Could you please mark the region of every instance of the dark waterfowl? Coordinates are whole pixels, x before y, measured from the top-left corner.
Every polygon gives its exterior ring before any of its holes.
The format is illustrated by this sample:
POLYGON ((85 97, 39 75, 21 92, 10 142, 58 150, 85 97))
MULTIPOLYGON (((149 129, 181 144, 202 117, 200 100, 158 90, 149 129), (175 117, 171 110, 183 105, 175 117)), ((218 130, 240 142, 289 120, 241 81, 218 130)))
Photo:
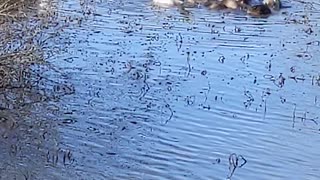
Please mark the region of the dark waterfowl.
POLYGON ((279 10, 281 8, 281 4, 280 0, 240 0, 241 4, 251 6, 261 5, 265 5, 269 7, 270 9, 275 10, 279 10))
POLYGON ((257 17, 264 17, 268 16, 272 14, 272 10, 279 10, 281 6, 280 0, 264 0, 261 2, 262 1, 246 0, 241 0, 241 4, 242 8, 243 9, 250 15, 257 17))
POLYGON ((268 6, 264 4, 260 5, 256 5, 248 7, 247 10, 246 10, 249 15, 257 17, 264 17, 269 16, 272 12, 268 6))

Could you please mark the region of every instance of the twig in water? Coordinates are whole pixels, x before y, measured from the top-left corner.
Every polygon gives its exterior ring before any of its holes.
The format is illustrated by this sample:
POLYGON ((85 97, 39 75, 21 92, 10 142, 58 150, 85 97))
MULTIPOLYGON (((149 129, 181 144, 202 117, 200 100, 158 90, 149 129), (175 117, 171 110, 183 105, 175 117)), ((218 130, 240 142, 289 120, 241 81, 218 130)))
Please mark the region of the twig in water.
POLYGON ((188 70, 187 76, 188 78, 191 72, 190 58, 190 53, 188 50, 187 54, 187 58, 188 70))
POLYGON ((296 110, 296 104, 294 104, 293 118, 292 122, 293 121, 292 127, 294 128, 295 126, 296 110))
POLYGON ((172 119, 173 115, 173 111, 170 106, 171 105, 167 104, 164 106, 170 110, 170 117, 166 120, 165 124, 167 124, 169 120, 170 121, 172 119))

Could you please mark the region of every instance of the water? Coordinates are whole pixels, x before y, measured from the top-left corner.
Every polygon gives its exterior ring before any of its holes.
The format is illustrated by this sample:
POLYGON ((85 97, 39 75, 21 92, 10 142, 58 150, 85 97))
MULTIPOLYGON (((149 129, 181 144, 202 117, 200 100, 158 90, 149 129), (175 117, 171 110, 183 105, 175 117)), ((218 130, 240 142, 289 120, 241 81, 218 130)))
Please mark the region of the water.
MULTIPOLYGON (((45 59, 51 65, 41 75, 44 79, 35 92, 25 93, 26 99, 33 99, 26 108, 17 107, 16 92, 10 96, 13 100, 2 104, 1 116, 10 120, 1 120, 1 150, 0 179, 218 179, 316 179, 320 178, 320 155, 317 149, 320 141, 319 108, 319 50, 319 4, 285 1, 290 7, 267 18, 252 18, 239 11, 209 11, 203 8, 191 9, 193 15, 183 16, 175 9, 158 9, 151 6, 149 1, 141 0, 133 2, 117 1, 80 2, 70 0, 54 2, 56 14, 55 21, 63 25, 56 38, 47 41, 45 51, 57 50, 45 59), (40 98, 40 92, 47 97, 46 101, 40 98)), ((9 90, 2 93, 8 94, 9 90)))

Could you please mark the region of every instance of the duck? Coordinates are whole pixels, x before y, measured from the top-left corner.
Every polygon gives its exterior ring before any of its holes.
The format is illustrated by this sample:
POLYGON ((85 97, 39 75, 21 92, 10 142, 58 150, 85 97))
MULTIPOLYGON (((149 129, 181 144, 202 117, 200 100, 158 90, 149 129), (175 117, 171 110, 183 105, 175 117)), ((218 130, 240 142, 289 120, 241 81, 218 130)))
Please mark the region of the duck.
POLYGON ((281 4, 280 0, 264 0, 261 2, 256 2, 252 0, 241 0, 241 8, 245 10, 249 15, 257 17, 264 17, 268 16, 272 14, 272 11, 276 11, 280 10, 281 4))
POLYGON ((184 0, 153 0, 152 3, 155 6, 162 8, 164 8, 177 7, 180 13, 180 14, 185 15, 187 16, 191 14, 191 12, 187 10, 186 9, 185 5, 184 4, 184 0))
POLYGON ((153 0, 153 4, 157 6, 164 7, 166 7, 177 6, 181 11, 186 12, 185 8, 191 7, 195 7, 201 5, 203 5, 209 9, 240 9, 244 10, 248 14, 252 16, 262 17, 267 16, 269 16, 272 12, 273 11, 279 11, 282 6, 281 1, 279 0, 153 0))
POLYGON ((242 7, 242 1, 244 0, 207 0, 204 4, 204 6, 210 9, 234 9, 232 10, 238 9, 242 7))
POLYGON ((183 4, 183 0, 154 0, 152 1, 153 5, 160 7, 167 8, 175 6, 181 6, 183 4))
POLYGON ((272 13, 271 9, 274 10, 278 10, 281 8, 281 4, 280 0, 206 0, 204 4, 204 6, 210 9, 242 9, 246 10, 248 14, 255 15, 255 16, 262 15, 268 15, 272 13))
POLYGON ((260 5, 256 5, 247 7, 246 11, 247 13, 248 14, 255 17, 265 17, 269 16, 272 12, 268 5, 262 4, 260 5))
POLYGON ((183 4, 184 4, 185 7, 190 7, 190 8, 194 7, 198 7, 208 2, 210 0, 184 0, 183 4))
MULTIPOLYGON (((218 10, 222 9, 226 9, 227 7, 222 1, 218 1, 210 0, 212 1, 207 1, 207 2, 203 4, 206 8, 211 9, 218 10)), ((232 7, 231 9, 233 9, 232 7)))
POLYGON ((283 7, 281 1, 279 0, 264 0, 263 3, 264 4, 268 6, 274 10, 279 11, 281 7, 282 8, 283 7))
POLYGON ((237 9, 241 6, 238 5, 240 4, 240 0, 222 0, 222 2, 226 8, 231 9, 237 9))
POLYGON ((153 0, 153 5, 160 7, 164 7, 181 6, 190 8, 200 6, 198 5, 203 5, 207 7, 212 7, 219 6, 227 8, 235 9, 235 4, 240 0, 153 0))
POLYGON ((207 2, 209 0, 153 0, 153 5, 155 5, 161 7, 166 7, 179 6, 183 6, 185 8, 191 8, 196 7, 203 4, 207 2))

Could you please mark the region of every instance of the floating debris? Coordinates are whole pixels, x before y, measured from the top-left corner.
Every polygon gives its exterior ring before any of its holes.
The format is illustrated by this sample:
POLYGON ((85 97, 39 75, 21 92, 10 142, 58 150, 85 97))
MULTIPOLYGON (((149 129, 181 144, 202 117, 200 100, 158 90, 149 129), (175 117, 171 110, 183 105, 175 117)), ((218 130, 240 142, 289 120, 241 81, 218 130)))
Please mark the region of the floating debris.
POLYGON ((232 153, 229 157, 229 173, 227 177, 228 180, 232 180, 231 179, 234 174, 236 169, 238 168, 242 168, 247 162, 247 160, 241 155, 237 155, 236 153, 232 153))

